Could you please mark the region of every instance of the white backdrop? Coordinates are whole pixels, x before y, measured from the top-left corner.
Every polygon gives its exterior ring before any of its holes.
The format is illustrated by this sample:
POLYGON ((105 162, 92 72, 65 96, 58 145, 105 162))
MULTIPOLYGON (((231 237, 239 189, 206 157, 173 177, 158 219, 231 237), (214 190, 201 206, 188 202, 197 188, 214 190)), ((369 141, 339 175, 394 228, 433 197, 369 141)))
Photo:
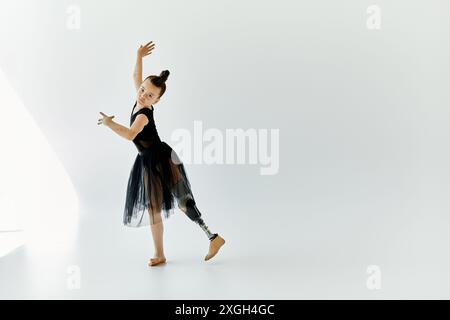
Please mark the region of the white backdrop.
MULTIPOLYGON (((65 232, 55 232, 60 224, 71 230, 72 245, 61 253, 35 244, 32 239, 11 247, 0 259, 0 298, 9 298, 253 298, 450 298, 448 267, 450 172, 448 168, 450 49, 449 1, 331 1, 58 1, 0 1, 0 67, 8 85, 16 93, 15 103, 0 103, 2 126, 12 127, 2 133, 2 157, 14 155, 24 161, 1 162, 2 172, 9 180, 1 179, 2 201, 11 206, 8 195, 22 200, 0 214, 0 239, 5 247, 13 235, 6 226, 15 215, 40 221, 24 227, 22 232, 63 243, 65 232), (165 244, 168 264, 162 268, 148 268, 145 263, 154 251, 149 228, 129 229, 121 225, 127 178, 137 151, 133 145, 105 127, 96 126, 100 110, 127 126, 135 95, 132 75, 137 47, 149 41, 156 43, 155 52, 144 60, 144 76, 170 70, 166 93, 155 107, 155 121, 161 138, 174 147, 173 134, 184 128, 194 136, 194 121, 200 121, 204 130, 216 129, 225 136, 227 130, 246 129, 264 143, 263 132, 269 132, 268 148, 279 165, 273 175, 261 175, 264 157, 258 145, 257 163, 250 163, 246 155, 256 145, 236 149, 246 162, 226 164, 185 163, 199 207, 212 231, 221 233, 228 242, 210 264, 201 261, 209 246, 202 231, 181 213, 165 224, 165 244), (46 174, 52 182, 56 174, 70 179, 63 185, 50 185, 72 196, 55 208, 35 210, 26 200, 40 192, 39 177, 46 174), (64 171, 35 165, 36 151, 29 149, 39 129, 64 171), (67 227, 67 211, 76 208, 78 220, 67 227), (7 192, 11 177, 24 187, 7 192), (20 174, 27 164, 41 175, 20 174), (26 152, 17 154, 8 147, 12 142, 26 152), (280 137, 270 140, 270 130, 278 130, 280 137), (16 110, 31 116, 35 127, 16 110), (53 232, 43 228, 51 220, 53 232), (27 132, 19 141, 17 132, 27 132)), ((0 92, 6 97, 6 83, 0 92)))

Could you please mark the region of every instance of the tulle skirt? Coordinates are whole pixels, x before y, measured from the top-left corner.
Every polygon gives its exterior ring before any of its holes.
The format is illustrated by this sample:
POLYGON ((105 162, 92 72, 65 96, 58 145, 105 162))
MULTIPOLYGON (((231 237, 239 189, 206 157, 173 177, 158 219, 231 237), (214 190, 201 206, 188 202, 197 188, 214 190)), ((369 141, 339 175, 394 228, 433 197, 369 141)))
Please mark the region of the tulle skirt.
POLYGON ((182 204, 189 198, 195 201, 189 180, 183 164, 174 150, 164 141, 155 143, 149 148, 141 150, 136 157, 129 176, 126 193, 126 197, 123 220, 124 225, 131 227, 139 227, 158 223, 174 214, 176 208, 182 209, 182 204))

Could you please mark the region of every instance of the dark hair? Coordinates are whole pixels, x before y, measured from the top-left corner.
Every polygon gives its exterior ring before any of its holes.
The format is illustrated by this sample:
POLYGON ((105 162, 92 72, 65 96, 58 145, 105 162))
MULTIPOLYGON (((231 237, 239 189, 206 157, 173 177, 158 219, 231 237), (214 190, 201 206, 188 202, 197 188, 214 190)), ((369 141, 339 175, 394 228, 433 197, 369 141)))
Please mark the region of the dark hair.
POLYGON ((151 83, 157 87, 160 88, 160 92, 159 97, 163 97, 162 96, 166 90, 166 86, 165 82, 167 79, 170 73, 168 70, 163 70, 160 74, 159 76, 153 75, 151 75, 144 79, 144 81, 148 79, 150 79, 151 83))

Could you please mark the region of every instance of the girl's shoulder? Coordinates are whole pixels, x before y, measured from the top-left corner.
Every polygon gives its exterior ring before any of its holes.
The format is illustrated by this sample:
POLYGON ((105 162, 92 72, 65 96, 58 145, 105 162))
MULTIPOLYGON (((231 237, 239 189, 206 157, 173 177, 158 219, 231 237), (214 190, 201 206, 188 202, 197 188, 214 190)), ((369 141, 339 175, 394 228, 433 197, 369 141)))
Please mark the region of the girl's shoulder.
POLYGON ((148 119, 150 123, 153 123, 154 121, 153 115, 153 111, 154 109, 149 108, 145 107, 141 109, 136 113, 141 113, 145 115, 148 119))

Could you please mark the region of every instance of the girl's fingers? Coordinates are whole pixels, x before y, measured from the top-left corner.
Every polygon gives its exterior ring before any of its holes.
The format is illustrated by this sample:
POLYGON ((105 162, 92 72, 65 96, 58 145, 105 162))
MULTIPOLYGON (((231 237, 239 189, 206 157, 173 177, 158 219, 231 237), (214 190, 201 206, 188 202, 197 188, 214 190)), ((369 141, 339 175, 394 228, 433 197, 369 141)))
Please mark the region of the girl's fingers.
POLYGON ((144 52, 147 52, 151 51, 155 48, 154 44, 153 46, 147 47, 144 48, 144 52))

